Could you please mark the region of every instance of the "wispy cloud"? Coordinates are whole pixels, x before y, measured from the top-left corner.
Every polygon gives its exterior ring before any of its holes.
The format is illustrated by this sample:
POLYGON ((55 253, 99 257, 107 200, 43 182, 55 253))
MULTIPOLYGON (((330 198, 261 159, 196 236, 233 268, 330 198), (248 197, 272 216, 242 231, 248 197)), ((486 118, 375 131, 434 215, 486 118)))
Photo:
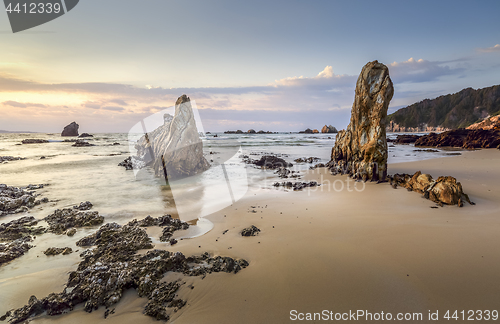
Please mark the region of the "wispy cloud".
POLYGON ((500 44, 497 44, 492 47, 484 48, 479 48, 478 51, 481 52, 485 53, 496 52, 500 52, 500 44))
POLYGON ((389 68, 392 80, 397 83, 407 82, 412 83, 417 83, 433 81, 445 76, 462 74, 465 69, 461 67, 454 66, 449 62, 430 61, 422 59, 415 60, 414 58, 411 58, 406 61, 400 62, 394 62, 389 65, 389 68))
POLYGON ((47 105, 36 103, 25 103, 9 100, 1 103, 3 104, 1 105, 8 106, 18 108, 25 108, 29 107, 40 108, 45 108, 46 106, 47 105))

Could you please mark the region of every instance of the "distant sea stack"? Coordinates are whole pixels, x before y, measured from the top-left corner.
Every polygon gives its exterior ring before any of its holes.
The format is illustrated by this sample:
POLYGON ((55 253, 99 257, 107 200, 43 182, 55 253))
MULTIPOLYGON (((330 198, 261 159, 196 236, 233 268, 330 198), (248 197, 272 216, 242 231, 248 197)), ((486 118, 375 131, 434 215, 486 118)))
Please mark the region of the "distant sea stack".
POLYGON ((328 126, 326 125, 322 128, 321 133, 338 133, 337 129, 334 126, 330 125, 328 126))
POLYGON ((183 95, 177 99, 175 106, 175 115, 164 114, 164 124, 141 138, 136 146, 140 158, 143 159, 153 152, 153 156, 146 163, 152 163, 153 168, 156 176, 164 176, 164 167, 167 171, 167 175, 169 180, 193 176, 209 169, 210 165, 203 155, 203 144, 198 133, 189 97, 183 95))
POLYGON ((332 151, 331 160, 327 165, 334 174, 347 174, 357 179, 377 181, 385 181, 387 174, 387 148, 386 131, 388 106, 393 96, 394 90, 387 66, 376 61, 365 64, 358 78, 355 93, 355 99, 352 110, 350 123, 346 130, 340 131, 337 135, 335 145, 332 151))
POLYGON ((79 136, 79 132, 78 134, 79 125, 75 122, 72 122, 72 123, 64 127, 63 132, 62 130, 61 136, 79 136))

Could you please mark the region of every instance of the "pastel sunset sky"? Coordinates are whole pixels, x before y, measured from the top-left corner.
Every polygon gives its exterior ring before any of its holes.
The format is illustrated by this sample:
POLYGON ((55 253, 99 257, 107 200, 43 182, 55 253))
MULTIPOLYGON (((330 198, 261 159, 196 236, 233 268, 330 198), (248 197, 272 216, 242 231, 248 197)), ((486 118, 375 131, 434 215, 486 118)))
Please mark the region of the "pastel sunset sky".
POLYGON ((164 0, 82 0, 72 11, 57 19, 36 28, 12 34, 6 12, 0 14, 0 129, 57 132, 73 120, 79 123, 81 132, 126 132, 137 122, 153 113, 173 105, 178 96, 186 94, 196 101, 206 131, 245 130, 297 131, 331 124, 340 129, 347 126, 353 101, 356 79, 364 64, 375 59, 387 65, 396 88, 389 112, 424 99, 456 92, 467 87, 480 88, 500 84, 500 1, 328 1, 217 1, 195 0, 176 1, 164 0))

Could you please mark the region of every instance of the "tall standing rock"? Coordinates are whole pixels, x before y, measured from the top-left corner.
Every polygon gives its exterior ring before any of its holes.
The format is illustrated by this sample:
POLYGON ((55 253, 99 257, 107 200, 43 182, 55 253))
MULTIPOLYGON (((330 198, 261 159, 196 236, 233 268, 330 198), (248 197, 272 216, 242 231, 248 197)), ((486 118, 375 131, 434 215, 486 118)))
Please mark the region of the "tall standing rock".
POLYGON ((140 158, 145 160, 146 163, 151 164, 157 176, 164 176, 165 171, 169 180, 177 179, 195 175, 207 170, 211 166, 203 155, 203 144, 200 138, 196 125, 190 100, 185 94, 177 99, 175 106, 175 113, 173 117, 168 114, 164 114, 164 124, 140 139, 136 146, 140 158))
POLYGON ((75 122, 72 122, 72 123, 64 127, 63 132, 62 130, 61 136, 79 136, 79 132, 78 134, 79 125, 75 122))
POLYGON ((385 181, 387 174, 387 158, 388 154, 386 137, 387 115, 388 107, 394 91, 387 66, 376 61, 366 63, 358 77, 355 94, 355 99, 352 110, 350 122, 346 130, 341 131, 337 134, 336 141, 331 156, 331 160, 327 165, 334 174, 348 174, 357 179, 377 181, 385 181))

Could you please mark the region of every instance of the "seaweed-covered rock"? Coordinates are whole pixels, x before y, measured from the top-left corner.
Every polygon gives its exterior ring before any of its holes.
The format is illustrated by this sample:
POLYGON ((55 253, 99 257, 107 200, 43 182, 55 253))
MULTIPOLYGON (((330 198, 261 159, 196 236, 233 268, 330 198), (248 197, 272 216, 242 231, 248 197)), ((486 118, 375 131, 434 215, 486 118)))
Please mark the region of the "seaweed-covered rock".
POLYGON ((37 205, 48 202, 48 198, 44 198, 40 200, 36 200, 37 195, 33 190, 39 189, 44 187, 44 185, 30 185, 24 188, 20 187, 11 187, 4 184, 0 184, 0 216, 8 214, 13 214, 18 213, 25 212, 37 205))
POLYGON ((48 315, 55 315, 72 310, 77 304, 84 304, 84 309, 89 312, 97 309, 101 306, 109 307, 119 302, 127 289, 135 289, 140 297, 148 298, 148 303, 145 308, 144 313, 157 319, 165 320, 169 318, 168 309, 178 310, 187 303, 177 297, 176 293, 181 286, 181 282, 161 282, 165 274, 170 271, 182 273, 189 276, 205 275, 214 272, 236 273, 249 265, 247 261, 218 256, 212 258, 207 252, 200 256, 185 257, 181 252, 174 253, 162 250, 153 250, 143 254, 135 254, 140 249, 149 249, 153 247, 145 230, 135 225, 127 225, 121 226, 115 223, 102 225, 96 233, 77 242, 77 246, 84 246, 95 245, 95 247, 84 251, 80 255, 83 259, 76 270, 70 273, 65 289, 60 293, 53 293, 40 300, 32 297, 26 306, 10 312, 5 315, 11 323, 20 323, 31 317, 46 311, 48 315))
POLYGON ((0 224, 0 242, 11 241, 42 234, 45 232, 45 228, 41 226, 35 227, 39 222, 32 216, 26 216, 15 220, 5 223, 0 224))
POLYGON ((25 237, 18 239, 8 243, 0 243, 0 266, 5 263, 10 261, 23 255, 33 246, 27 243, 32 241, 31 237, 25 237))
POLYGON ((67 255, 72 253, 73 251, 70 247, 66 247, 62 248, 50 247, 52 248, 49 248, 45 251, 43 253, 48 256, 58 255, 60 254, 67 255))
POLYGON ((54 213, 44 218, 45 221, 50 225, 47 231, 57 234, 64 234, 68 229, 78 227, 90 226, 94 226, 102 224, 104 220, 104 217, 99 215, 98 211, 79 211, 75 209, 71 208, 65 209, 58 209, 54 211, 54 213))
POLYGON ((470 200, 467 194, 464 193, 461 184, 454 177, 448 176, 445 177, 441 176, 437 180, 433 180, 432 176, 428 174, 423 174, 418 170, 414 175, 404 174, 396 174, 390 178, 391 184, 395 189, 399 185, 411 191, 415 191, 421 193, 427 199, 429 199, 439 204, 456 205, 462 207, 465 200, 471 205, 475 205, 470 200))
POLYGON ((257 236, 260 231, 260 229, 253 225, 249 226, 251 227, 245 228, 241 231, 241 235, 244 236, 257 236))
POLYGON ((356 83, 355 99, 351 113, 351 120, 346 130, 342 130, 337 134, 335 143, 331 155, 331 160, 327 165, 333 173, 348 174, 357 179, 376 181, 385 181, 387 174, 387 159, 388 155, 386 133, 388 106, 393 96, 394 90, 389 74, 389 68, 377 61, 367 63, 363 68, 356 83))

